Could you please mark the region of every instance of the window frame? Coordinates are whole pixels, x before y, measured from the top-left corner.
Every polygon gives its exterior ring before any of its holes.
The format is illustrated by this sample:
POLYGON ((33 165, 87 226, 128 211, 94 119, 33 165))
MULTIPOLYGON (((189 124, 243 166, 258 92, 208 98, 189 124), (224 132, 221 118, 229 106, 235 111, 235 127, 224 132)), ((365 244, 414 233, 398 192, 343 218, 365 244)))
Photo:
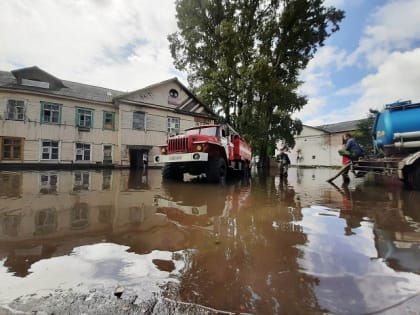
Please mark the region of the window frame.
POLYGON ((133 114, 133 121, 132 128, 133 130, 137 130, 146 131, 146 112, 142 111, 134 111, 133 114), (137 114, 142 114, 143 116, 143 126, 144 127, 140 128, 135 127, 135 115, 137 114))
POLYGON ((115 130, 115 112, 108 111, 104 111, 103 114, 103 130, 115 130), (106 122, 106 116, 107 114, 111 114, 111 116, 112 122, 111 120, 112 127, 107 127, 106 122))
POLYGON ((23 161, 24 157, 23 155, 24 151, 24 138, 16 137, 0 137, 0 160, 5 161, 23 161), (20 157, 16 158, 14 153, 15 149, 15 145, 14 143, 6 145, 11 147, 11 153, 12 153, 10 158, 5 158, 4 155, 5 150, 4 147, 5 147, 4 140, 10 140, 14 141, 17 140, 20 142, 19 145, 19 156, 20 157))
POLYGON ((7 99, 6 110, 5 115, 6 120, 25 121, 26 117, 26 101, 21 99, 7 99), (22 115, 23 115, 22 119, 19 119, 16 117, 18 114, 16 110, 17 107, 21 107, 22 109, 22 115), (14 107, 12 112, 10 109, 11 105, 12 106, 11 102, 15 102, 14 107), (13 113, 14 117, 12 118, 11 119, 9 115, 12 113, 13 113), (18 106, 18 102, 24 103, 22 104, 24 105, 18 106))
POLYGON ((74 159, 75 157, 75 162, 91 162, 92 160, 92 144, 88 143, 76 142, 75 145, 75 152, 74 159), (81 154, 77 154, 78 150, 77 146, 82 144, 83 148, 78 148, 80 149, 84 150, 83 151, 81 155, 84 158, 82 159, 77 159, 77 156, 81 154), (85 155, 85 150, 84 146, 89 146, 89 160, 84 159, 85 155))
MULTIPOLYGON (((89 129, 93 129, 94 123, 94 110, 89 108, 81 107, 76 107, 75 124, 77 128, 89 129), (83 126, 80 122, 80 119, 81 115, 80 111, 83 111, 90 112, 90 126, 86 126, 86 124, 85 122, 83 126)), ((86 115, 86 116, 88 115, 84 114, 82 115, 86 115)), ((85 118, 84 120, 86 120, 85 118)))
POLYGON ((41 101, 41 107, 40 122, 43 124, 48 124, 59 125, 61 124, 62 108, 62 104, 50 102, 47 102, 41 101), (45 106, 49 106, 48 105, 58 106, 58 121, 56 122, 52 121, 53 114, 49 116, 51 117, 50 121, 48 121, 44 120, 44 118, 45 106))
POLYGON ((172 134, 173 131, 175 135, 180 133, 180 127, 181 119, 178 117, 171 116, 167 116, 167 132, 168 134, 172 134), (173 123, 178 124, 178 127, 172 127, 171 124, 173 123))
POLYGON ((61 144, 59 140, 41 139, 40 142, 40 161, 59 161, 60 159, 60 154, 61 144), (57 158, 52 158, 52 149, 55 148, 51 145, 49 146, 45 146, 46 147, 50 148, 49 153, 48 151, 49 157, 50 158, 44 158, 43 155, 44 154, 44 142, 57 143, 57 158))

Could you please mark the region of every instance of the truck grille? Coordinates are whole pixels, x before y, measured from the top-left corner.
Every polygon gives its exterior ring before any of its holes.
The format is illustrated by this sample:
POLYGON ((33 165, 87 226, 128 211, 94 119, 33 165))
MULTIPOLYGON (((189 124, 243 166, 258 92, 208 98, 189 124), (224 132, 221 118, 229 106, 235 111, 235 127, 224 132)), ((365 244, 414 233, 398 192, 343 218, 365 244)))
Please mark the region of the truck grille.
POLYGON ((175 138, 169 139, 168 144, 168 152, 188 152, 188 138, 181 137, 179 138, 175 138))

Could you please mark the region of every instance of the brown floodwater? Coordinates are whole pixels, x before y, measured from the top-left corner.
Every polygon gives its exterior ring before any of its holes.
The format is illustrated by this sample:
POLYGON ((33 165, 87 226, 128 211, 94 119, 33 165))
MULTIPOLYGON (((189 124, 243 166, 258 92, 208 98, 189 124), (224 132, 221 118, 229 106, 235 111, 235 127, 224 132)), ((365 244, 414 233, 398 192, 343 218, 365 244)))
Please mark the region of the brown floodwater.
POLYGON ((71 289, 89 292, 95 288, 130 288, 145 298, 155 293, 164 294, 162 287, 169 282, 178 288, 179 300, 229 312, 261 314, 312 314, 317 313, 354 314, 376 313, 408 300, 420 293, 420 192, 404 190, 398 180, 372 175, 362 179, 354 179, 346 186, 339 177, 333 186, 325 181, 336 171, 329 169, 292 169, 287 180, 281 180, 277 174, 261 175, 254 170, 251 178, 231 181, 222 186, 189 179, 182 183, 162 182, 160 170, 151 169, 146 172, 125 170, 0 172, 0 306, 22 296, 44 295, 54 291, 71 289))

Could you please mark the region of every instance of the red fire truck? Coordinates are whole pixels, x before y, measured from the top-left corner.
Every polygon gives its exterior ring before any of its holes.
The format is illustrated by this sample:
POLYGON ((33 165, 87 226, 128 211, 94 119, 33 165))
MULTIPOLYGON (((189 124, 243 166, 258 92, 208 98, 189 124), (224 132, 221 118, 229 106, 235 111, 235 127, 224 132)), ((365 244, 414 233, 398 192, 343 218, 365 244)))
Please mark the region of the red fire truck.
POLYGON ((185 134, 173 136, 168 139, 167 144, 160 146, 161 154, 154 156, 154 163, 164 163, 162 174, 163 178, 168 179, 182 180, 184 172, 193 175, 198 175, 205 174, 208 181, 215 182, 219 182, 225 180, 228 174, 248 174, 249 172, 251 157, 251 148, 229 124, 218 124, 216 125, 203 125, 187 129, 185 134))

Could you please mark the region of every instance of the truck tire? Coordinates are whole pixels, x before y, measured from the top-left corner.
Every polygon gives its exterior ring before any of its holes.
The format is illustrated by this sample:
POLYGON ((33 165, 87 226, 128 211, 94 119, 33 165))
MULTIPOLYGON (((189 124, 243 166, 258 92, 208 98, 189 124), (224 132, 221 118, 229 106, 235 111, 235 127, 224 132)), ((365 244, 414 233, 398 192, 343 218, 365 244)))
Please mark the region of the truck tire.
POLYGON ((408 175, 408 181, 411 187, 412 188, 416 190, 420 190, 420 164, 418 164, 413 168, 411 169, 408 175))
POLYGON ((220 183, 225 181, 226 179, 227 170, 226 163, 225 159, 220 157, 221 158, 213 158, 209 159, 208 165, 208 169, 206 174, 207 178, 208 181, 212 182, 216 182, 220 183))
POLYGON ((162 170, 162 176, 164 179, 181 180, 183 179, 183 174, 181 170, 176 165, 172 164, 165 164, 162 170))

